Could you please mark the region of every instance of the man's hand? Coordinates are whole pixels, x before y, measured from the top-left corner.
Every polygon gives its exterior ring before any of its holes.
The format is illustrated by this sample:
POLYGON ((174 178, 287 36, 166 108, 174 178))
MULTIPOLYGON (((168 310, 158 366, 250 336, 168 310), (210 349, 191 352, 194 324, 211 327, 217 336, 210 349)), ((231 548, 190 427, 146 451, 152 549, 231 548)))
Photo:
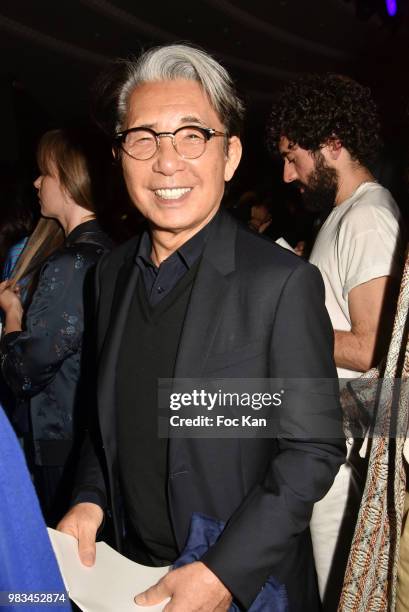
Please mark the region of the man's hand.
POLYGON ((96 551, 95 544, 97 531, 103 520, 103 511, 99 505, 92 503, 79 503, 71 508, 71 509, 62 519, 57 526, 57 530, 75 537, 78 541, 78 550, 80 559, 83 564, 87 566, 94 566, 96 551))
POLYGON ((298 241, 294 249, 295 254, 301 257, 303 256, 306 248, 306 241, 301 240, 303 241, 298 241))
POLYGON ((164 612, 193 612, 197 611, 204 612, 224 612, 228 610, 232 601, 232 597, 230 593, 216 575, 201 562, 195 562, 170 572, 155 585, 135 597, 135 603, 142 606, 148 606, 155 605, 170 597, 171 601, 164 607, 164 612))

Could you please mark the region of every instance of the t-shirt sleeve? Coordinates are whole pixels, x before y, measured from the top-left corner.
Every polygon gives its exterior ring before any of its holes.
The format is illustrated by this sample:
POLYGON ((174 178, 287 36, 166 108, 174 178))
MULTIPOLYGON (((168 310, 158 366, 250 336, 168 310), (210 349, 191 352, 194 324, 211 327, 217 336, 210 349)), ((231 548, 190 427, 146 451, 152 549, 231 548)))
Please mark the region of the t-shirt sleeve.
POLYGON ((370 280, 384 276, 399 276, 401 270, 400 261, 400 231, 398 218, 387 208, 372 208, 367 206, 360 208, 352 209, 345 217, 341 223, 338 238, 338 254, 340 265, 340 272, 343 291, 343 297, 345 301, 351 289, 370 280))

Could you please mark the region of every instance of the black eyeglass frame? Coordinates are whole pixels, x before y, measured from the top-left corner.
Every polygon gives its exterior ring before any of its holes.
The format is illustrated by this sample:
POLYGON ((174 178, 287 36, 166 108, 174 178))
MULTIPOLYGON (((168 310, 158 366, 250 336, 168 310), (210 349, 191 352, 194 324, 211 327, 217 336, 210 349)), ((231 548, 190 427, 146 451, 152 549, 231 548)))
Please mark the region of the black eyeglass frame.
POLYGON ((229 134, 214 129, 195 125, 185 125, 187 126, 182 126, 173 132, 161 132, 159 133, 150 128, 144 127, 135 127, 116 133, 114 137, 114 143, 117 148, 122 150, 129 156, 139 161, 146 161, 153 158, 159 150, 160 144, 160 138, 165 137, 170 137, 172 141, 172 144, 177 154, 184 159, 197 159, 202 156, 206 148, 204 148, 202 153, 196 157, 187 157, 180 154, 177 150, 175 142, 175 137, 178 132, 185 129, 195 129, 202 133, 205 139, 205 146, 211 138, 222 136, 227 138, 229 134), (154 152, 150 157, 142 159, 136 158, 132 155, 124 148, 123 144, 127 134, 134 132, 150 132, 156 141, 156 148, 154 152))

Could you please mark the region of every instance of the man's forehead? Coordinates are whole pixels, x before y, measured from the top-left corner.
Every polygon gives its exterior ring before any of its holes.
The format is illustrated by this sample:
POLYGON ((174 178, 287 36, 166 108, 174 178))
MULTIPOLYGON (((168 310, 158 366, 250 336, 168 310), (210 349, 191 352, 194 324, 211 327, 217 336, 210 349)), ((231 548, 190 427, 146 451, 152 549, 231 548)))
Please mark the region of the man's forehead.
MULTIPOLYGON (((187 125, 200 125, 204 127, 208 127, 207 126, 206 122, 201 119, 198 115, 190 114, 192 115, 186 115, 182 116, 177 119, 177 124, 182 125, 180 126, 187 125)), ((139 123, 138 127, 150 128, 155 130, 158 126, 159 120, 152 120, 154 121, 139 123)))
POLYGON ((296 150, 299 146, 297 144, 289 140, 286 136, 282 136, 280 139, 279 144, 279 150, 282 155, 285 155, 296 150))
POLYGON ((155 128, 164 117, 171 119, 175 124, 175 128, 179 125, 191 123, 207 126, 209 121, 214 121, 216 113, 203 89, 197 82, 183 79, 165 81, 158 81, 141 84, 134 89, 129 99, 127 118, 130 123, 155 128))

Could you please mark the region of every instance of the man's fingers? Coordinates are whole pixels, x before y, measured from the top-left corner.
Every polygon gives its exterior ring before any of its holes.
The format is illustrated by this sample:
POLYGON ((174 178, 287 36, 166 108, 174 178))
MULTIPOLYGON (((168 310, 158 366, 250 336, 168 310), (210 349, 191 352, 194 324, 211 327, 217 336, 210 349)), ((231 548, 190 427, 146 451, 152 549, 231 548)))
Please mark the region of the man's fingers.
POLYGON ((103 520, 103 511, 101 507, 96 504, 89 502, 84 502, 73 506, 69 512, 62 519, 57 526, 57 530, 61 531, 74 537, 78 540, 78 552, 81 562, 87 566, 91 566, 95 564, 96 551, 96 547, 95 543, 97 531, 103 520))
POLYGON ((63 519, 57 526, 57 530, 76 538, 78 542, 78 551, 81 562, 87 566, 91 566, 95 564, 96 548, 95 544, 96 536, 96 530, 88 526, 81 526, 66 519, 63 519))
POLYGON ((171 597, 172 593, 165 580, 160 580, 157 584, 151 587, 142 593, 135 596, 134 600, 136 604, 143 606, 149 606, 158 604, 168 597, 171 597))
POLYGON ((96 550, 96 532, 94 529, 87 527, 80 527, 78 537, 78 550, 80 559, 83 564, 87 566, 93 566, 95 562, 96 550))
POLYGON ((74 537, 78 540, 78 531, 77 527, 70 524, 63 520, 58 523, 56 530, 74 537))

